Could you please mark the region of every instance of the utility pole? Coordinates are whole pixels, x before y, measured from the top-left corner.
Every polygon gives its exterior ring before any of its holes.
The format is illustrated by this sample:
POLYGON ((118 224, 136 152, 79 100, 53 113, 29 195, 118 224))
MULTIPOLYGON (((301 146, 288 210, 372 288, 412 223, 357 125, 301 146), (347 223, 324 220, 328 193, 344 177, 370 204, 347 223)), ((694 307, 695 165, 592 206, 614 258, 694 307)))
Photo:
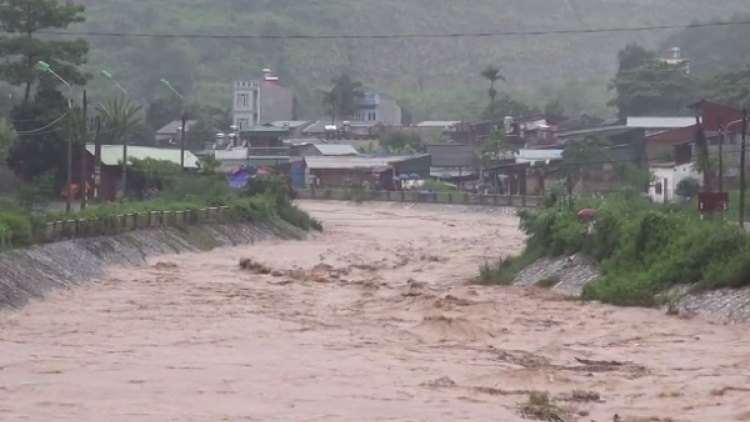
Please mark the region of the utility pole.
POLYGON ((723 185, 723 145, 726 140, 726 128, 720 124, 718 124, 720 130, 719 153, 718 167, 719 173, 719 192, 722 193, 724 192, 723 185))
POLYGON ((95 126, 94 143, 94 197, 97 202, 101 202, 101 140, 100 136, 101 126, 101 118, 97 115, 94 122, 95 126))
POLYGON ((746 149, 747 116, 747 109, 743 107, 742 130, 741 146, 740 165, 740 185, 739 208, 739 219, 740 227, 744 229, 745 203, 746 180, 745 171, 746 149))
POLYGON ((124 200, 126 195, 127 189, 127 165, 128 159, 127 146, 128 148, 127 141, 127 136, 123 136, 122 139, 123 146, 122 151, 123 152, 122 159, 121 170, 122 192, 121 190, 122 195, 121 199, 124 200))
POLYGON ((86 200, 88 181, 89 179, 87 169, 88 154, 87 149, 87 145, 89 138, 89 128, 87 116, 87 95, 86 90, 83 90, 82 107, 83 135, 83 140, 81 148, 81 164, 80 162, 81 170, 79 187, 79 191, 81 194, 81 200, 80 209, 83 210, 86 208, 86 200))
POLYGON ((187 113, 183 111, 181 119, 180 148, 181 153, 180 162, 181 171, 182 169, 184 172, 185 166, 184 160, 185 156, 185 137, 187 117, 187 113))
POLYGON ((72 140, 77 131, 76 124, 75 113, 71 113, 70 118, 71 122, 67 141, 66 165, 67 169, 66 182, 67 189, 66 194, 66 213, 71 213, 72 207, 72 171, 73 173, 72 159, 73 153, 72 140))

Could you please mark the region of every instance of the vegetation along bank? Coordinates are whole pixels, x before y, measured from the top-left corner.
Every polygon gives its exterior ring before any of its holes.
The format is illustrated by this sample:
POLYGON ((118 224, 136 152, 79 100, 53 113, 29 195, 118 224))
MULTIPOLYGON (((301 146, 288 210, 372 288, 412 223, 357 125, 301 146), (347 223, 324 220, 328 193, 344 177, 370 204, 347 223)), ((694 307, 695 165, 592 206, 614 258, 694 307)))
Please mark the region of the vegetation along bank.
MULTIPOLYGON (((228 212, 222 218, 222 222, 247 223, 272 223, 277 226, 290 226, 304 230, 322 230, 321 224, 291 203, 285 182, 277 178, 253 179, 244 190, 230 192, 225 181, 209 176, 199 176, 188 182, 188 189, 182 189, 164 180, 163 185, 167 186, 164 196, 150 201, 126 201, 94 205, 73 214, 35 212, 21 203, 6 201, 0 208, 0 252, 61 239, 56 236, 50 236, 46 223, 64 220, 73 222, 74 231, 67 230, 64 234, 79 237, 114 235, 130 230, 134 227, 122 223, 122 215, 167 211, 183 211, 192 212, 209 207, 226 207, 228 212)), ((177 227, 198 223, 196 218, 165 220, 162 224, 177 227)))
MULTIPOLYGON (((701 294, 723 288, 734 289, 750 285, 750 237, 737 225, 718 219, 702 220, 693 209, 655 205, 641 199, 636 195, 624 194, 606 199, 579 200, 574 204, 564 201, 548 200, 540 210, 519 212, 521 228, 528 234, 527 244, 522 254, 485 265, 480 271, 479 282, 487 284, 512 284, 522 270, 541 260, 566 256, 570 261, 583 259, 598 270, 583 287, 580 295, 583 300, 595 300, 621 306, 656 306, 679 301, 679 296, 686 294, 701 294), (583 208, 596 210, 593 219, 587 220, 578 214, 583 208)), ((552 287, 560 281, 558 275, 550 274, 537 284, 543 287, 552 287)))

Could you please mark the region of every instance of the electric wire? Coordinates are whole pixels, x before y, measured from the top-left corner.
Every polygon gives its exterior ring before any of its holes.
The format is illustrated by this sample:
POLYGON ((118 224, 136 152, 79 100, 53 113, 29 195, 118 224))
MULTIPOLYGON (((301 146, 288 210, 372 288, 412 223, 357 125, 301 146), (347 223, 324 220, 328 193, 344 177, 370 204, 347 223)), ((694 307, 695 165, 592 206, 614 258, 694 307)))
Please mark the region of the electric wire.
POLYGON ((522 36, 566 35, 653 31, 662 30, 750 25, 750 20, 738 20, 734 21, 723 21, 683 24, 671 24, 624 27, 611 27, 513 31, 501 31, 429 33, 373 34, 284 34, 280 35, 262 34, 215 34, 181 33, 133 32, 72 31, 43 30, 38 32, 42 34, 68 36, 105 37, 165 38, 216 39, 239 39, 302 40, 355 39, 399 39, 422 38, 478 38, 522 36))
POLYGON ((34 134, 45 130, 55 125, 64 119, 69 113, 71 109, 67 109, 65 112, 51 122, 43 126, 34 129, 22 131, 15 131, 19 135, 23 135, 34 134))

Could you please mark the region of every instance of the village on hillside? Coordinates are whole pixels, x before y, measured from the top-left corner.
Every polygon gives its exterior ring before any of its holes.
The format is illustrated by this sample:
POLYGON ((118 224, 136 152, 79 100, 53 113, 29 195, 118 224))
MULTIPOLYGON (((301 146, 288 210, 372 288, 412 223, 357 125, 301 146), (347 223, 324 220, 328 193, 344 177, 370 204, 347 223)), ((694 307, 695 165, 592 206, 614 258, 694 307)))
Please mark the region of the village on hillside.
MULTIPOLYGON (((54 183, 56 201, 85 199, 99 202, 127 198, 158 198, 158 186, 135 175, 134 164, 160 160, 188 173, 206 173, 206 168, 226 176, 228 186, 239 189, 253 177, 272 174, 283 176, 294 189, 339 190, 355 187, 371 191, 454 191, 472 194, 537 197, 554 185, 565 189, 569 195, 592 196, 633 188, 653 202, 665 203, 681 201, 718 186, 721 192, 741 186, 740 157, 743 111, 728 105, 726 99, 698 98, 691 92, 665 91, 671 98, 656 101, 648 80, 650 72, 681 82, 691 74, 691 63, 676 46, 664 58, 633 44, 619 52, 620 70, 614 80, 616 117, 603 111, 602 116, 566 113, 553 99, 543 109, 516 106, 513 99, 495 89, 505 79, 499 68, 491 65, 473 77, 489 82, 488 96, 475 99, 486 111, 472 121, 454 119, 415 121, 396 99, 364 84, 345 73, 332 77, 330 89, 318 90, 319 115, 313 119, 300 117, 298 93, 268 68, 250 78, 231 82, 230 109, 186 105, 182 92, 162 77, 159 97, 144 108, 129 99, 127 91, 110 72, 102 71, 102 80, 119 94, 93 108, 91 120, 77 131, 50 134, 16 125, 14 142, 4 150, 0 176, 0 195, 14 195, 23 184, 35 180, 55 165, 54 183), (67 164, 60 155, 30 160, 36 143, 54 143, 56 152, 65 153, 61 141, 67 139, 67 164), (621 75, 640 78, 631 83, 621 75)), ((41 80, 69 84, 50 64, 40 61, 34 66, 41 80)), ((67 101, 86 116, 86 94, 83 89, 83 104, 74 96, 67 101)), ((58 121, 40 122, 54 127, 58 121)))

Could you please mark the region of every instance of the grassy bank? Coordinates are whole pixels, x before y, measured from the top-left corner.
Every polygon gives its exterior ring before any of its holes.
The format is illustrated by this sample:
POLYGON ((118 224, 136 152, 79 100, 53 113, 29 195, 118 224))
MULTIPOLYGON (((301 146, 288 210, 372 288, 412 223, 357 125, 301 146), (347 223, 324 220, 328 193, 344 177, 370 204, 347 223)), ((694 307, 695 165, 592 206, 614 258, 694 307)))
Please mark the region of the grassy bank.
POLYGON ((572 207, 568 204, 552 203, 538 211, 520 213, 521 227, 529 236, 526 248, 522 254, 497 263, 486 265, 480 272, 479 282, 509 284, 518 272, 539 258, 565 256, 580 253, 585 255, 601 267, 602 277, 584 288, 581 298, 626 306, 653 306, 659 304, 659 295, 678 285, 689 285, 692 292, 727 287, 740 287, 750 285, 750 237, 736 226, 717 221, 701 221, 693 210, 677 207, 667 207, 650 204, 634 196, 625 195, 604 200, 579 202, 572 207), (577 211, 583 208, 597 209, 593 231, 589 234, 586 223, 577 218, 577 211))
POLYGON ((204 192, 197 191, 191 194, 185 194, 181 200, 166 198, 147 201, 133 201, 106 203, 71 214, 59 213, 36 213, 15 203, 7 202, 0 207, 0 251, 27 246, 45 241, 44 230, 47 222, 63 220, 86 220, 99 222, 88 235, 114 235, 126 230, 122 225, 115 224, 115 220, 121 215, 157 211, 192 211, 207 207, 229 206, 231 220, 238 222, 282 222, 306 230, 322 230, 320 223, 292 204, 284 183, 278 179, 253 180, 248 189, 238 192, 230 192, 218 184, 214 188, 204 192))

